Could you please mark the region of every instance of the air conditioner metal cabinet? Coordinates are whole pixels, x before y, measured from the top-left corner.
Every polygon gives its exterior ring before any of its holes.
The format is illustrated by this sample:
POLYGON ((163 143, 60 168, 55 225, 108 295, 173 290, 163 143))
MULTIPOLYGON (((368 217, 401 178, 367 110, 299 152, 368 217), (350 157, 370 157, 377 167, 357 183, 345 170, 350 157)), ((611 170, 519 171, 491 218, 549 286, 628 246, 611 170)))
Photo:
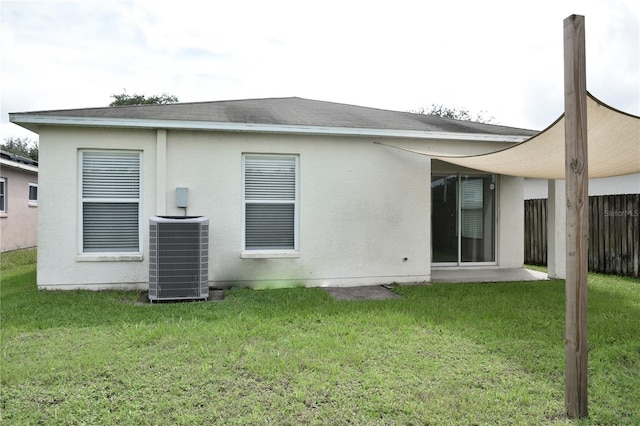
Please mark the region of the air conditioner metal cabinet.
POLYGON ((209 295, 208 276, 208 268, 209 222, 208 217, 152 216, 149 223, 149 298, 150 302, 168 300, 188 300, 207 299, 209 295))

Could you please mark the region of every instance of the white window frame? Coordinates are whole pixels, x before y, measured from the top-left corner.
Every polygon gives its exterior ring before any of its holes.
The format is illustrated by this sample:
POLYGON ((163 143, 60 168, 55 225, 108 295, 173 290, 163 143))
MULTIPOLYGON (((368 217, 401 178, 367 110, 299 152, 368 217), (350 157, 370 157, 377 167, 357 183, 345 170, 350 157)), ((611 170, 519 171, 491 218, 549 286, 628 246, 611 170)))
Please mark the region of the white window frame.
POLYGON ((78 251, 77 261, 142 261, 143 241, 142 204, 143 172, 143 155, 142 151, 127 150, 105 150, 84 149, 79 150, 78 161, 78 201, 78 237, 77 239, 78 251), (138 251, 106 251, 102 252, 92 251, 84 251, 84 233, 83 212, 85 203, 92 203, 90 202, 99 203, 138 203, 138 251), (115 154, 120 153, 137 154, 139 157, 139 194, 137 198, 101 198, 83 197, 83 159, 84 153, 96 153, 115 154))
POLYGON ((299 197, 299 191, 300 159, 298 154, 270 154, 244 153, 242 156, 242 210, 241 214, 242 220, 241 251, 241 258, 284 258, 299 257, 299 212, 300 208, 299 197), (246 194, 245 167, 247 158, 278 159, 293 159, 295 163, 295 200, 286 202, 294 205, 294 245, 293 249, 246 249, 246 208, 247 204, 263 202, 285 202, 281 201, 266 200, 256 201, 247 200, 246 194))
POLYGON ((0 182, 2 185, 2 190, 0 196, 2 199, 2 203, 0 206, 0 213, 2 214, 6 214, 7 212, 7 182, 6 178, 2 177, 0 177, 0 182))
POLYGON ((31 206, 37 206, 38 204, 38 184, 36 183, 29 182, 28 187, 29 185, 28 194, 28 205, 31 206), (36 198, 32 200, 31 196, 32 188, 35 188, 36 194, 36 198))

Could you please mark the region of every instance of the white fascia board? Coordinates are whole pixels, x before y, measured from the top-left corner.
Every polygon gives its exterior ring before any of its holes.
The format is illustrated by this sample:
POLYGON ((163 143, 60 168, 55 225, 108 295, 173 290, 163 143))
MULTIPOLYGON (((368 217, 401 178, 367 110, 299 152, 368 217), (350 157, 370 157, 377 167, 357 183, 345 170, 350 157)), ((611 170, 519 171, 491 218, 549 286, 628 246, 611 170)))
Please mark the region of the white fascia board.
POLYGON ((77 117, 59 116, 43 116, 35 114, 14 114, 10 117, 12 122, 22 125, 37 125, 104 127, 167 129, 186 130, 201 130, 235 132, 321 135, 377 137, 440 140, 503 142, 519 143, 531 137, 529 136, 506 135, 477 133, 456 133, 432 131, 358 128, 271 124, 219 122, 176 120, 77 117))
POLYGON ((35 173, 37 174, 38 172, 38 167, 21 163, 9 160, 2 158, 0 158, 0 164, 3 166, 19 169, 35 173))

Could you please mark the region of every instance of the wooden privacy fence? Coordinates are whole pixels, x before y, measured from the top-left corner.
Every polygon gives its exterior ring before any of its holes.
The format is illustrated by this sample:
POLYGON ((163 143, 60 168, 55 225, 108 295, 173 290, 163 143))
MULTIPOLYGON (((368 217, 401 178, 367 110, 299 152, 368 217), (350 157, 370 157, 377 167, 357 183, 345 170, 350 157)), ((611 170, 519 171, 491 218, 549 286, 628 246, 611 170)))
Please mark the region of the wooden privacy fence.
POLYGON ((533 199, 531 200, 525 200, 525 263, 535 265, 547 265, 547 199, 533 199))
MULTIPOLYGON (((640 253, 640 194, 593 196, 589 197, 589 270, 602 273, 638 277, 639 273, 640 253)), ((547 200, 543 199, 525 200, 525 264, 547 265, 547 200)))

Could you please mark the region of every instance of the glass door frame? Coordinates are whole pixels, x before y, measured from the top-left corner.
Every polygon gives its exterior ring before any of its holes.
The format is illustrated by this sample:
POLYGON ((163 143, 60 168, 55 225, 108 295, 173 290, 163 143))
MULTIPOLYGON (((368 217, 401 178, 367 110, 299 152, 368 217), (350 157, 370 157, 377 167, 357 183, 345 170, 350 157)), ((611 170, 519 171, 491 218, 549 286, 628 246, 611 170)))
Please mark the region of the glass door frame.
POLYGON ((433 246, 433 219, 432 215, 433 209, 433 196, 432 187, 430 185, 431 210, 431 218, 430 222, 431 230, 431 266, 436 268, 457 267, 490 266, 497 266, 498 262, 498 221, 500 200, 499 199, 499 175, 490 173, 486 173, 475 170, 455 170, 446 171, 431 172, 431 183, 434 177, 440 177, 444 178, 455 175, 457 177, 456 184, 456 207, 457 255, 457 260, 450 262, 433 262, 434 253, 433 246), (493 261, 483 262, 462 262, 462 195, 461 184, 463 176, 484 178, 490 176, 495 176, 494 200, 493 223, 493 236, 494 240, 493 249, 493 261))

